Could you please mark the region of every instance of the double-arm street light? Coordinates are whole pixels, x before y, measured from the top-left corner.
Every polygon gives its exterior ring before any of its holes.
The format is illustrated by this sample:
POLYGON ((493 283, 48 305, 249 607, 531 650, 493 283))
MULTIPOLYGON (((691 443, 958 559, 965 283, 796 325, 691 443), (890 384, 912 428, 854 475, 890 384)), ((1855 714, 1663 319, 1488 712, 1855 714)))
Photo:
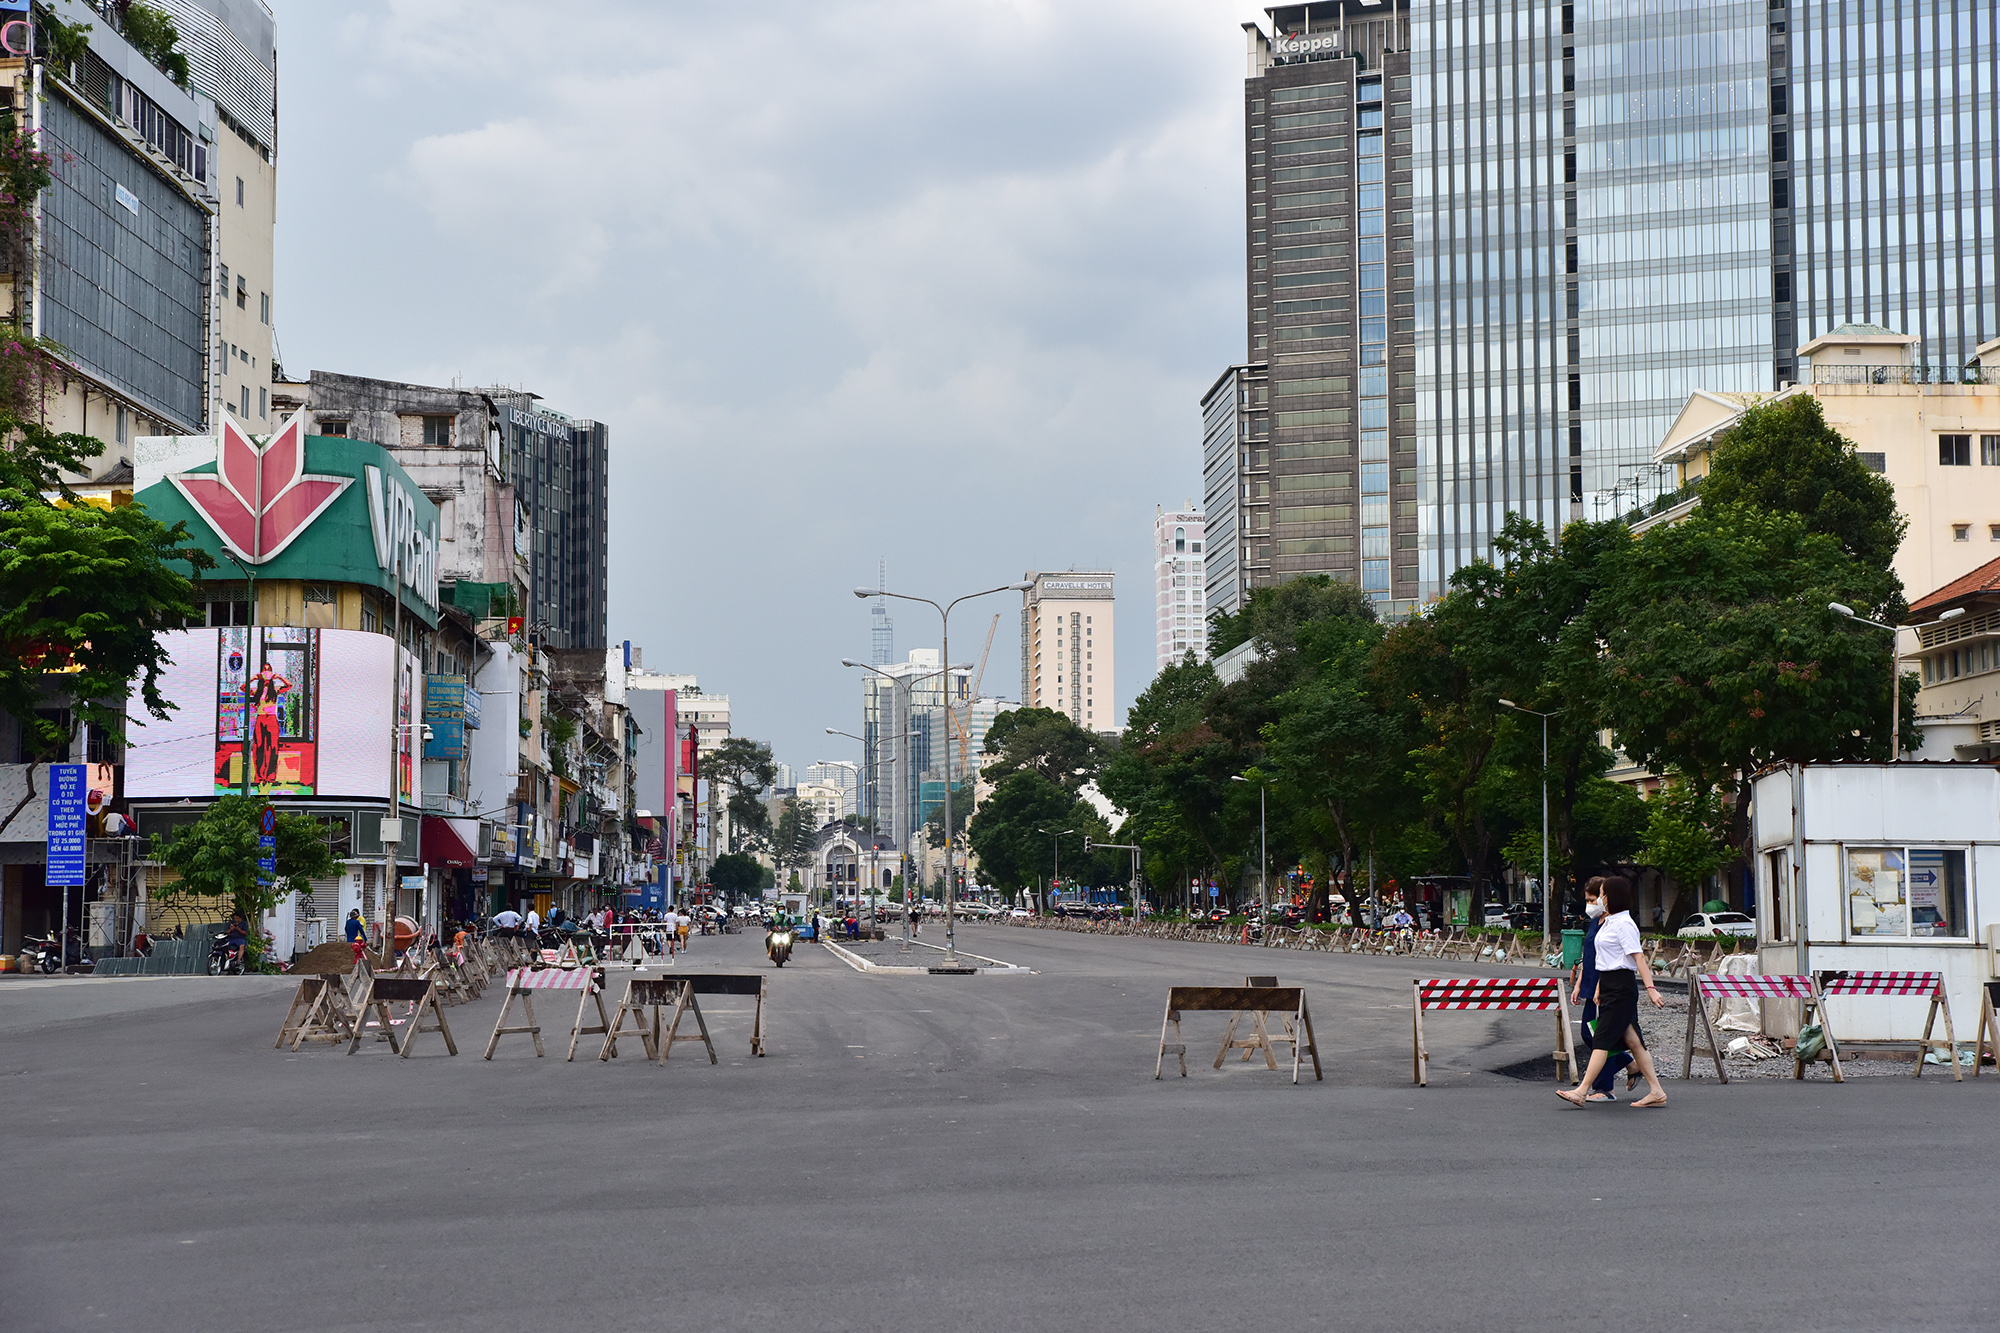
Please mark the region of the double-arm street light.
MULTIPOLYGON (((909 695, 913 685, 934 675, 947 676, 945 692, 949 696, 949 673, 954 670, 970 670, 970 667, 949 665, 905 679, 871 665, 850 659, 841 659, 841 666, 863 669, 891 681, 893 699, 895 690, 902 691, 905 701, 902 715, 907 723, 911 709, 909 695)), ((911 882, 916 876, 910 859, 917 823, 912 809, 907 828, 898 832, 899 843, 903 850, 905 869, 905 948, 910 944, 913 926, 912 921, 911 882)), ((911 770, 908 761, 908 748, 906 743, 903 750, 905 762, 902 771, 903 792, 907 793, 911 770)), ((907 741, 908 737, 921 734, 913 729, 884 739, 907 741)), ((950 858, 949 809, 948 802, 946 807, 947 855, 947 866, 950 858)), ((949 790, 948 747, 947 749, 947 803, 949 790)))
MULTIPOLYGON (((950 671, 954 669, 946 666, 943 694, 945 700, 946 746, 944 765, 944 800, 943 804, 946 856, 945 860, 947 947, 948 962, 955 962, 955 868, 953 858, 955 842, 952 832, 952 777, 950 757, 950 739, 955 733, 952 715, 950 671)), ((923 603, 939 610, 941 618, 940 660, 949 663, 948 622, 950 610, 963 601, 1004 591, 1031 591, 1034 585, 1029 582, 1017 582, 964 595, 942 605, 929 599, 877 589, 857 588, 853 590, 858 599, 881 596, 923 603)))
POLYGON ((1550 717, 1560 714, 1563 710, 1544 712, 1526 708, 1506 699, 1498 699, 1498 703, 1507 709, 1541 718, 1542 758, 1541 778, 1542 812, 1541 842, 1542 852, 1542 876, 1541 885, 1544 898, 1544 937, 1543 950, 1545 957, 1552 945, 1559 943, 1556 934, 1557 917, 1550 879, 1547 776, 1548 760, 1548 722, 1550 717))
MULTIPOLYGON (((1260 926, 1268 925, 1269 913, 1268 880, 1268 854, 1266 812, 1267 782, 1260 778, 1254 780, 1260 789, 1260 926)), ((1254 779, 1241 775, 1232 775, 1232 780, 1249 783, 1254 779)))
MULTIPOLYGON (((1052 877, 1051 887, 1053 891, 1059 891, 1060 867, 1060 837, 1072 834, 1077 831, 1073 829, 1056 831, 1038 828, 1035 832, 1051 836, 1054 849, 1054 873, 1052 877)), ((1037 903, 1038 915, 1043 904, 1037 903)))
MULTIPOLYGON (((1891 711, 1891 747, 1890 762, 1897 762, 1900 756, 1900 627, 1873 621, 1859 615, 1849 606, 1836 602, 1829 602, 1828 609, 1854 622, 1889 632, 1892 636, 1891 711)), ((1954 619, 1966 613, 1964 607, 1957 607, 1942 612, 1933 623, 1954 619)))

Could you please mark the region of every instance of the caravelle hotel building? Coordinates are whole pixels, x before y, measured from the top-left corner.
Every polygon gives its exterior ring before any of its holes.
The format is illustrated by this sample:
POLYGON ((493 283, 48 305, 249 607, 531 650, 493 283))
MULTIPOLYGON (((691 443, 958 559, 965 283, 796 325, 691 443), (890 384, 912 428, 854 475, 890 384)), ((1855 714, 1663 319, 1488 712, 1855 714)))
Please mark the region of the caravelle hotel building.
POLYGON ((1108 732, 1117 730, 1114 679, 1114 575, 1108 571, 1071 571, 1056 573, 1026 572, 1024 580, 1032 585, 1024 594, 1022 617, 1022 700, 1025 705, 1058 711, 1089 731, 1108 732), (1099 676, 1105 688, 1101 694, 1096 690, 1099 676))

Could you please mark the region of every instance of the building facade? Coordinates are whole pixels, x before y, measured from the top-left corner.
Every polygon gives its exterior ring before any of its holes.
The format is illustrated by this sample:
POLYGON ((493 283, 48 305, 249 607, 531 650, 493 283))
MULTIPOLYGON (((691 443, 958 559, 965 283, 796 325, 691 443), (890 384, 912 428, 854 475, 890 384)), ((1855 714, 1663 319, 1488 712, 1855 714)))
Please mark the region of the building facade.
POLYGON ((1179 661, 1191 650, 1198 659, 1206 659, 1204 519, 1202 513, 1191 506, 1171 514, 1161 510, 1156 517, 1154 536, 1156 596, 1155 619, 1156 672, 1179 661))
POLYGON ((1240 609, 1252 584, 1272 582, 1270 566, 1269 392, 1267 366, 1261 362, 1231 366, 1202 397, 1205 540, 1206 611, 1232 614, 1240 609))
POLYGON ((1385 525, 1338 514, 1337 486, 1312 482, 1321 530, 1274 532, 1272 580, 1300 561, 1385 595, 1367 560, 1387 558, 1390 611, 1437 593, 1454 570, 1487 555, 1508 511, 1526 513, 1549 527, 1665 488, 1650 453, 1693 392, 1770 392, 1801 377, 1795 348, 1844 323, 1881 323, 1916 336, 1918 364, 1962 366, 1999 329, 1991 147, 2000 136, 1992 10, 1987 0, 1942 0, 1921 10, 1728 0, 1650 7, 1535 0, 1417 0, 1405 7, 1332 0, 1270 9, 1270 33, 1251 24, 1246 119, 1250 358, 1271 363, 1273 492, 1304 490, 1299 477, 1345 470, 1338 429, 1352 425, 1359 510, 1377 493, 1391 509, 1385 525), (1279 457, 1279 447, 1310 444, 1312 466, 1279 457), (1369 464, 1386 467, 1386 490, 1368 490, 1369 464), (1324 381, 1310 393, 1281 391, 1291 379, 1324 381), (1386 430, 1386 456, 1366 432, 1386 430))
POLYGON ((1023 581, 1031 585, 1022 596, 1022 703, 1059 712, 1089 731, 1110 732, 1118 729, 1115 692, 1114 575, 1109 571, 1056 573, 1026 572, 1023 581), (1105 676, 1103 693, 1095 690, 1097 675, 1105 676))
POLYGON ((553 643, 568 647, 605 647, 608 640, 608 429, 603 423, 564 415, 544 406, 534 395, 495 387, 484 391, 495 403, 508 472, 524 510, 529 543, 529 618, 553 643))
POLYGON ((809 765, 805 768, 805 779, 808 784, 831 786, 840 791, 842 800, 838 817, 852 816, 857 812, 860 790, 859 765, 849 761, 830 761, 822 760, 809 765))

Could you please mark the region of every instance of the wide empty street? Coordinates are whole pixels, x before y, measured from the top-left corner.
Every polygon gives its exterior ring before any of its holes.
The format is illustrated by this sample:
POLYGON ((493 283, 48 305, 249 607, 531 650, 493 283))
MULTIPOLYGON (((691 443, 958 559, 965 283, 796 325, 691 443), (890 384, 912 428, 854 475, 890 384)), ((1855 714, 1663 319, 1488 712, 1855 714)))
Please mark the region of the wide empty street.
POLYGON ((780 972, 763 960, 760 934, 698 939, 675 971, 759 971, 769 978, 767 1058, 749 1053, 751 999, 715 995, 704 1005, 721 1063, 682 1043, 663 1069, 628 1054, 600 1064, 592 1037, 564 1062, 575 993, 544 992, 547 1058, 514 1035, 483 1061, 501 990, 447 1011, 460 1055, 427 1034, 404 1061, 383 1046, 272 1048, 294 982, 277 978, 0 981, 0 1113, 5 1115, 10 1206, 0 1212, 0 1326, 10 1330, 1021 1329, 1556 1328, 1989 1329, 2000 1323, 1991 1226, 2000 1078, 1921 1078, 1670 1080, 1664 1111, 1564 1107, 1551 1083, 1494 1073, 1549 1054, 1555 1032, 1547 1014, 1428 1015, 1432 1085, 1411 1086, 1411 978, 1480 972, 1454 965, 967 925, 959 943, 1033 971, 970 976, 868 975, 809 944, 780 972), (1188 1017, 1189 1077, 1153 1078, 1168 985, 1239 985, 1253 971, 1307 988, 1325 1081, 1212 1057, 1225 1017, 1188 1017))

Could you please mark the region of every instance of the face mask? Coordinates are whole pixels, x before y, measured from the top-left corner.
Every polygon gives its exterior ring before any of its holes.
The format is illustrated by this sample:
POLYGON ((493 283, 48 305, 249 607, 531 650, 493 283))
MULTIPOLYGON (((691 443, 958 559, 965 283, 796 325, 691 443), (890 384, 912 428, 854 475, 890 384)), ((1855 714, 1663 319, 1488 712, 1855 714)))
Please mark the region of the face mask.
POLYGON ((1606 911, 1605 905, 1600 901, 1591 901, 1586 903, 1585 910, 1587 916, 1591 918, 1598 918, 1604 916, 1606 911))

